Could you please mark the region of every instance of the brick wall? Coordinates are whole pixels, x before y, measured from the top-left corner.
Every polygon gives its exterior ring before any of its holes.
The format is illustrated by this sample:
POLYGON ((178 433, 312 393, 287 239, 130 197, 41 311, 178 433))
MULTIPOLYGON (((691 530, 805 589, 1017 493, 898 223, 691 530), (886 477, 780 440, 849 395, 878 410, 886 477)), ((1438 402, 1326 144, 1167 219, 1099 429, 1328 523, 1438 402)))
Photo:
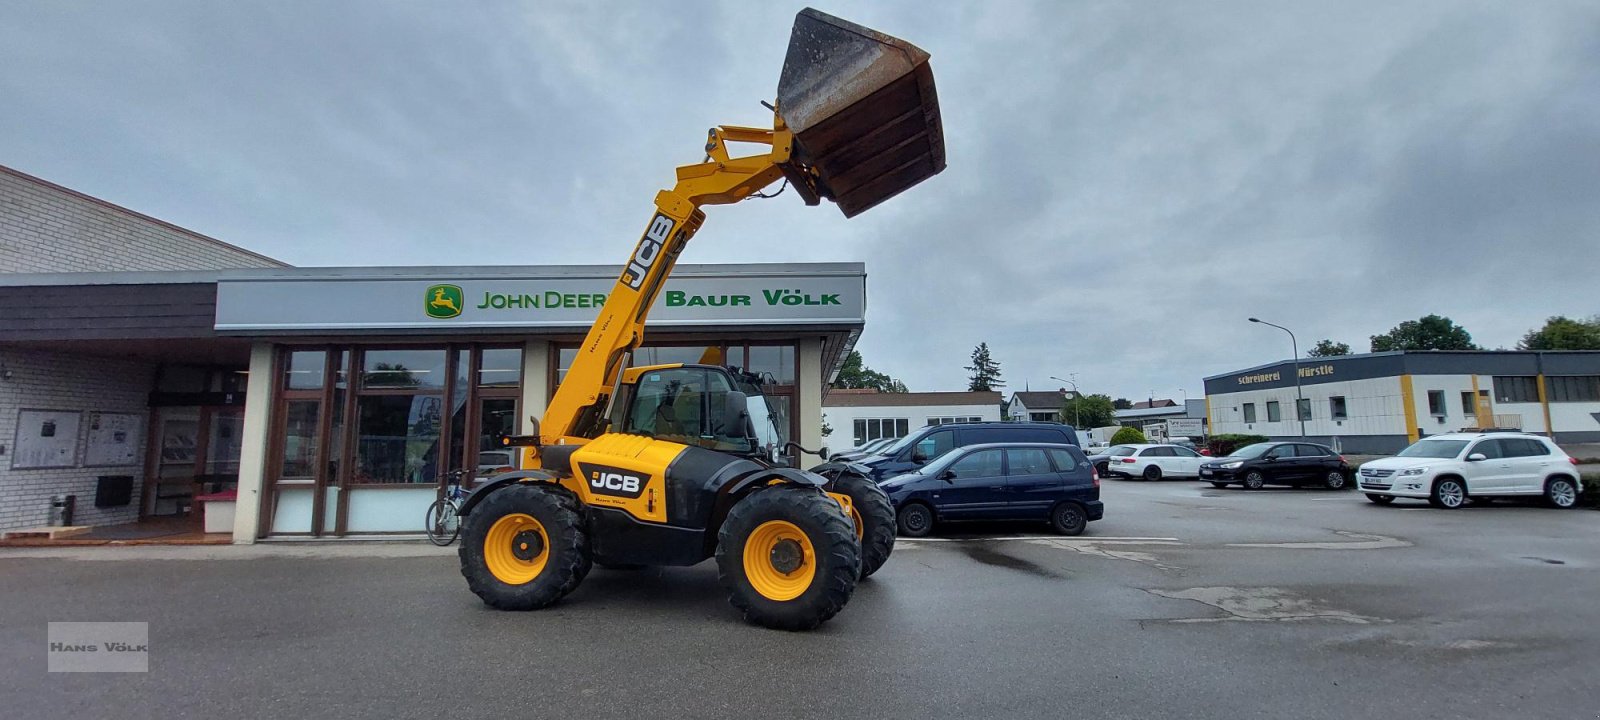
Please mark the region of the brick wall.
POLYGON ((0 272, 91 272, 181 270, 286 266, 281 262, 227 244, 0 166, 0 272))
POLYGON ((0 443, 6 447, 0 458, 0 531, 46 524, 50 496, 60 494, 76 494, 75 525, 106 525, 137 521, 144 470, 144 448, 149 435, 147 401, 154 382, 156 365, 142 362, 40 352, 0 351, 0 443), (74 467, 30 470, 13 470, 18 417, 21 409, 82 411, 76 441, 74 467), (89 411, 134 413, 140 417, 141 434, 135 465, 83 468, 89 430, 89 411), (94 507, 96 480, 99 475, 131 475, 134 479, 134 500, 125 507, 98 509, 94 507))

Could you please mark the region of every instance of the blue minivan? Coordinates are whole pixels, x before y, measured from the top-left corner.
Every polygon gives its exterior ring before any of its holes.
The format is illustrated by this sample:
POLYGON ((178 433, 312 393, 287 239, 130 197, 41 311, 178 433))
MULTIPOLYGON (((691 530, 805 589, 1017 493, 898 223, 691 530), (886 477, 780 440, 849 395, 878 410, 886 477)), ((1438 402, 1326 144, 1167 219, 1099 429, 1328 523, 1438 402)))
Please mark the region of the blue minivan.
POLYGON ((880 483, 891 477, 916 470, 956 448, 986 443, 1022 443, 1078 445, 1077 433, 1071 425, 1048 422, 965 422, 926 426, 868 455, 827 461, 810 469, 830 478, 845 472, 862 475, 880 483))
POLYGON ((974 520, 1047 520, 1056 532, 1066 535, 1081 535, 1089 521, 1103 518, 1103 504, 1099 498, 1099 479, 1086 456, 1077 446, 1063 444, 991 443, 958 448, 914 471, 887 479, 881 483, 896 511, 899 536, 920 537, 931 532, 936 522, 974 520))

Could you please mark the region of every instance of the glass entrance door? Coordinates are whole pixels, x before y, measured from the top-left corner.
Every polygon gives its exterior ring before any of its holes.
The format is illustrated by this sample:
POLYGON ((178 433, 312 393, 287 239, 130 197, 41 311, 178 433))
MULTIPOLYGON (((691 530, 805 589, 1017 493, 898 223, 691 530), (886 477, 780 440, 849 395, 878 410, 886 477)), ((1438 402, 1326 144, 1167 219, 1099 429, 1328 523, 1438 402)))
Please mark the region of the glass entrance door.
POLYGON ((196 408, 162 408, 158 414, 155 438, 157 454, 153 477, 144 484, 143 509, 146 516, 177 516, 187 512, 192 501, 198 455, 200 446, 200 410, 196 408))

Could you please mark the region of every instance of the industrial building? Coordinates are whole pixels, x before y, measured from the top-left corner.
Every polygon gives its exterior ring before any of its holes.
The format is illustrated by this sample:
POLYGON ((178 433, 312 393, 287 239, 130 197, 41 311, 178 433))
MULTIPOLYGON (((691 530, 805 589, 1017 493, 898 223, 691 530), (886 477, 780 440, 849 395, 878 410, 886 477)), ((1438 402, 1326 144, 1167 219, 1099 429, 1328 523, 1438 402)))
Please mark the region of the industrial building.
POLYGON ((829 392, 823 402, 823 419, 829 434, 825 440, 832 450, 844 450, 883 437, 902 437, 922 426, 958 422, 1000 421, 1002 397, 997 391, 967 392, 928 392, 884 393, 873 390, 835 390, 829 392))
POLYGON ((1350 454, 1391 454, 1427 435, 1466 430, 1500 428, 1539 433, 1563 444, 1600 442, 1600 351, 1427 351, 1377 353, 1283 361, 1205 378, 1206 412, 1211 433, 1249 433, 1284 439, 1304 436, 1350 454), (1297 406, 1297 375, 1304 400, 1297 406))

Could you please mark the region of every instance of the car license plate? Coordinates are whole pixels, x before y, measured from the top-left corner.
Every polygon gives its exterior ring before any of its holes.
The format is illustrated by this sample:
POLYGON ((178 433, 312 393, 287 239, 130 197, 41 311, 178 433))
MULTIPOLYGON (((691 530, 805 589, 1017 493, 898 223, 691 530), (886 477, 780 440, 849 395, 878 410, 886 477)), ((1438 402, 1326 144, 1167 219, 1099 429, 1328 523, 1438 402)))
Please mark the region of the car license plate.
POLYGON ((1203 469, 1199 472, 1201 477, 1208 477, 1212 475, 1212 471, 1210 470, 1203 469))

